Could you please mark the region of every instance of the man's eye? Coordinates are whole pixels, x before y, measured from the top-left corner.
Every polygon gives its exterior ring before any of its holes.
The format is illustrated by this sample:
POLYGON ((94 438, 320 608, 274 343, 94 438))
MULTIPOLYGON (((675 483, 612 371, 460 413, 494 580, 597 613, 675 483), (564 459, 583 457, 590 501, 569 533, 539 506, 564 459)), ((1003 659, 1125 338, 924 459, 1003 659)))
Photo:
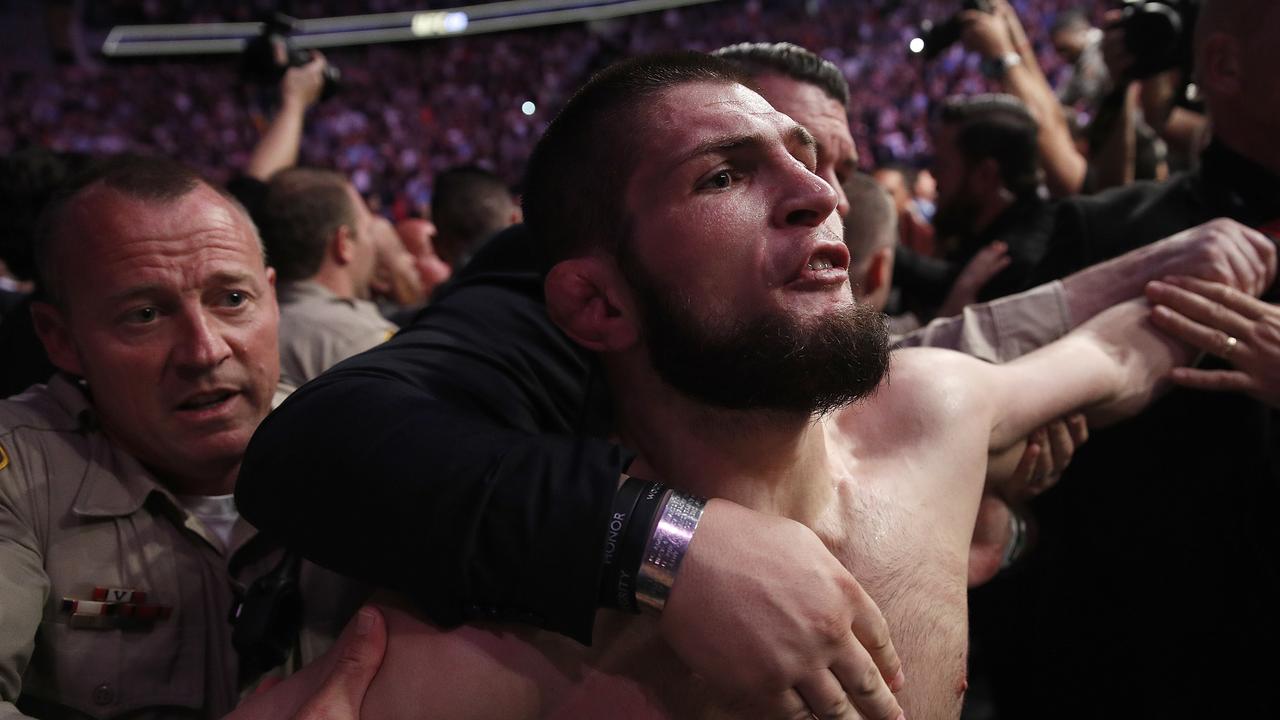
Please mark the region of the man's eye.
POLYGON ((155 321, 158 317, 158 310, 154 307, 149 306, 136 309, 129 312, 125 318, 129 323, 144 324, 155 321))
POLYGON ((722 170, 717 172, 704 181, 702 187, 710 189, 727 189, 733 185, 735 178, 733 174, 728 170, 722 170))
POLYGON ((226 293, 223 298, 223 305, 229 307, 238 307, 243 305, 247 302, 248 298, 245 293, 237 291, 233 291, 226 293))

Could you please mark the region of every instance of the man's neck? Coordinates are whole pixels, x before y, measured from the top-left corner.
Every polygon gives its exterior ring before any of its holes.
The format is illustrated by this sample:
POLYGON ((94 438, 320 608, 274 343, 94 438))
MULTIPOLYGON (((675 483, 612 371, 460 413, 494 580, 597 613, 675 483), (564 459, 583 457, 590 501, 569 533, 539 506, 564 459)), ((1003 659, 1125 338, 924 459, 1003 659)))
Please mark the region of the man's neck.
POLYGON ((809 415, 763 411, 722 410, 698 403, 655 381, 643 392, 634 390, 617 399, 618 428, 624 442, 640 454, 629 473, 641 477, 659 480, 690 494, 723 498, 760 511, 784 516, 807 524, 815 521, 829 504, 834 490, 823 422, 809 415))
POLYGON ((328 264, 323 266, 320 271, 309 280, 327 289, 339 298, 351 300, 362 297, 349 273, 337 266, 328 264))

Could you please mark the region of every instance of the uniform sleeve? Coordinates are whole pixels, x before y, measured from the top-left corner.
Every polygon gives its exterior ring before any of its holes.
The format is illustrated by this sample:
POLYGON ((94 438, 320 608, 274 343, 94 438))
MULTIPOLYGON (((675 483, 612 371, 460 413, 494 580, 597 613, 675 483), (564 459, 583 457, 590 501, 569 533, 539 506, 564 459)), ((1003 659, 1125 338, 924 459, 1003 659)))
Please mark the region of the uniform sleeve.
POLYGON ((508 278, 498 275, 438 298, 418 320, 394 339, 345 362, 295 393, 263 423, 247 450, 236 497, 247 519, 324 566, 410 595, 434 622, 447 626, 474 619, 505 620, 537 625, 588 643, 597 600, 602 553, 611 501, 631 454, 606 440, 608 409, 593 360, 564 337, 545 315, 539 278, 508 278))
POLYGON ((36 498, 25 481, 22 469, 24 459, 14 447, 11 434, 0 433, 0 464, 5 465, 0 471, 0 720, 25 717, 14 706, 22 690, 21 680, 33 652, 36 633, 51 585, 44 571, 40 546, 32 519, 37 511, 33 506, 36 498))
POLYGON ((898 347, 933 347, 953 349, 990 362, 1006 362, 1056 340, 1071 330, 1071 322, 1062 283, 1055 281, 1021 293, 990 302, 967 306, 960 316, 936 320, 907 335, 898 342, 898 347))

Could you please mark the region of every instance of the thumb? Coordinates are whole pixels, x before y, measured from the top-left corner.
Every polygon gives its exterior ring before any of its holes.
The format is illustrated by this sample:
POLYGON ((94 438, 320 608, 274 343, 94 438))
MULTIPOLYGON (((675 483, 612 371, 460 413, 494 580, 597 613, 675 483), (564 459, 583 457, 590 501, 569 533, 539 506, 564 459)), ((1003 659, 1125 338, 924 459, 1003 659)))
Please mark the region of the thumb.
POLYGON ((387 635, 385 620, 380 611, 370 605, 362 608, 344 630, 335 648, 338 658, 331 673, 317 693, 298 713, 293 720, 357 720, 365 694, 380 666, 386 649, 387 635))

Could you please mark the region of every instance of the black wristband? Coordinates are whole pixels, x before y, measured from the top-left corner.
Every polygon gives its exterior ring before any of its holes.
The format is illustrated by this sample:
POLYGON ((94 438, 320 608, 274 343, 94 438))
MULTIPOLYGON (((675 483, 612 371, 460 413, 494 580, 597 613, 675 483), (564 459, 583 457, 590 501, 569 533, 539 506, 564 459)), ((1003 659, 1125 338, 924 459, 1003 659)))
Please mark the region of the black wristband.
POLYGON ((643 554, 665 493, 665 486, 661 483, 628 477, 615 496, 603 553, 602 574, 599 596, 599 606, 638 613, 639 609, 635 596, 636 582, 643 554))

